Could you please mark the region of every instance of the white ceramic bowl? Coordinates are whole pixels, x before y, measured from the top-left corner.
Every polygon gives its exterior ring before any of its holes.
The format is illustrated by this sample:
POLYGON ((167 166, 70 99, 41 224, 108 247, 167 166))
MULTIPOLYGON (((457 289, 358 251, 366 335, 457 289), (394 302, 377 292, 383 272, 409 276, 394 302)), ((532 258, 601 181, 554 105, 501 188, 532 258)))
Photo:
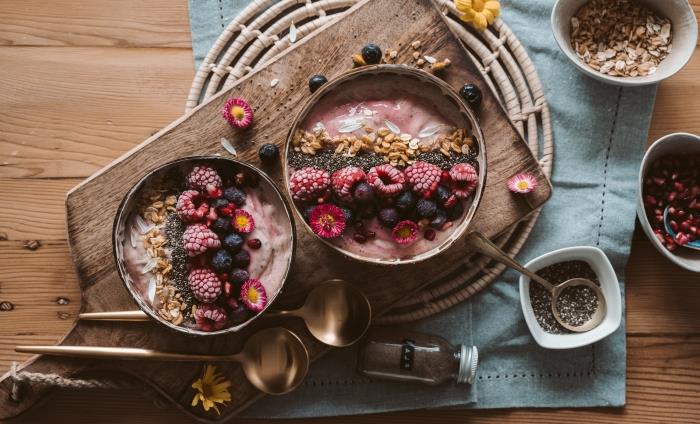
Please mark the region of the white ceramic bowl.
POLYGON ((521 305, 526 323, 535 341, 542 347, 552 349, 571 349, 591 344, 605 338, 616 330, 621 323, 622 311, 622 303, 619 283, 611 263, 603 251, 595 247, 585 246, 579 246, 560 249, 543 255, 532 260, 526 264, 527 268, 535 272, 543 268, 557 263, 575 260, 585 261, 589 264, 596 274, 601 285, 601 289, 606 301, 607 311, 603 321, 595 328, 585 333, 557 334, 552 334, 545 331, 538 323, 533 310, 530 299, 530 278, 521 274, 519 285, 521 305))
POLYGON ((700 272, 700 251, 679 247, 673 252, 668 251, 664 246, 656 237, 646 215, 643 200, 643 182, 649 168, 655 160, 663 156, 685 154, 700 154, 700 137, 689 133, 674 133, 665 136, 655 141, 647 151, 644 157, 640 168, 637 191, 637 213, 639 221, 646 235, 659 252, 676 264, 681 267, 694 272, 700 272))
POLYGON ((590 0, 557 0, 553 8, 551 16, 551 24, 554 37, 560 48, 571 61, 584 73, 598 80, 615 85, 626 86, 639 86, 657 83, 673 75, 685 66, 695 51, 698 35, 698 27, 694 12, 687 0, 637 0, 653 9, 657 10, 660 14, 669 18, 672 24, 672 49, 670 54, 660 63, 656 72, 650 75, 642 77, 615 77, 599 73, 584 63, 576 54, 570 43, 570 26, 571 19, 582 6, 590 0))

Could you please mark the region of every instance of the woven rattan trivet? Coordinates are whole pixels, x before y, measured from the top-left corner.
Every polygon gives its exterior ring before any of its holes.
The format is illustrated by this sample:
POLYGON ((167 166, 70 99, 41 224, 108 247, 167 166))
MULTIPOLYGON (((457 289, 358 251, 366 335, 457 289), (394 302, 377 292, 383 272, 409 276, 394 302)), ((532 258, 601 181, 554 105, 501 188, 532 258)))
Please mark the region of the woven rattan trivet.
MULTIPOLYGON (((204 59, 195 76, 186 104, 187 111, 237 80, 332 19, 340 16, 358 0, 324 0, 320 1, 286 0, 255 0, 247 7, 226 27, 204 59)), ((548 106, 535 68, 523 46, 507 25, 500 18, 482 34, 459 20, 451 0, 435 0, 460 38, 507 111, 519 132, 523 135, 533 153, 538 157, 545 173, 550 177, 554 158, 552 130, 548 106)), ((455 264, 422 290, 376 320, 378 324, 406 323, 422 319, 445 310, 471 297, 492 282, 504 271, 505 267, 476 255, 455 264)), ((496 243, 512 256, 518 253, 527 239, 539 215, 535 213, 531 218, 516 225, 498 239, 496 243)))

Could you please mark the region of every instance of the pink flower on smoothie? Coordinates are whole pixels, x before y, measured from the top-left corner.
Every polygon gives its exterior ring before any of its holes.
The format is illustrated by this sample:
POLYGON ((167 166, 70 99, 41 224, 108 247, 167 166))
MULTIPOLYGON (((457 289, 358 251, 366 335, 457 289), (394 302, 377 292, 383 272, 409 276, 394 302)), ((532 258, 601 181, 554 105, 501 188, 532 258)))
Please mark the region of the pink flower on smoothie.
POLYGON ((265 288, 259 280, 251 278, 245 281, 241 286, 240 297, 245 306, 250 310, 257 313, 261 312, 265 307, 267 303, 267 296, 265 288))
POLYGON ((223 116, 229 124, 236 128, 243 129, 247 128, 253 122, 253 113, 252 109, 248 103, 242 99, 238 98, 229 98, 226 102, 223 108, 222 113, 223 116))
POLYGON ((532 174, 526 173, 520 173, 510 178, 507 182, 507 186, 510 191, 514 193, 525 194, 529 193, 536 189, 538 185, 538 181, 532 174))
POLYGON ((418 227, 416 223, 410 220, 403 220, 396 224, 392 231, 392 236, 395 242, 402 245, 407 245, 413 243, 417 239, 418 233, 418 227))
POLYGON ((342 209, 332 204, 322 204, 313 208, 309 217, 309 223, 314 233, 323 238, 334 238, 340 236, 346 228, 346 219, 342 209))
POLYGON ((241 209, 236 209, 233 214, 232 225, 235 230, 240 233, 245 234, 251 233, 255 227, 255 223, 254 219, 251 214, 246 211, 241 209))

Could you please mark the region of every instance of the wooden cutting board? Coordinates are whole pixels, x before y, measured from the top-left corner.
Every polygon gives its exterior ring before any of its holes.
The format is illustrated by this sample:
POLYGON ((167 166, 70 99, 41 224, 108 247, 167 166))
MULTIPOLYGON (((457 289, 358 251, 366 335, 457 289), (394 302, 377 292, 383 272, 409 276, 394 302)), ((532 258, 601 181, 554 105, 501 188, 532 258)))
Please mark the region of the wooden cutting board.
MULTIPOLYGON (((162 130, 69 192, 67 197, 68 237, 81 287, 83 312, 129 310, 137 308, 119 279, 113 260, 111 238, 112 223, 119 203, 130 187, 151 170, 169 161, 192 155, 228 154, 220 145, 221 136, 230 139, 238 151, 238 157, 260 167, 257 152, 259 143, 274 142, 282 148, 296 110, 309 95, 307 81, 310 75, 320 73, 332 78, 351 67, 351 56, 369 41, 398 51, 397 63, 411 63, 412 41, 421 40, 423 54, 452 60, 444 79, 457 90, 466 82, 478 84, 485 96, 478 118, 486 140, 487 172, 485 192, 471 228, 494 237, 529 215, 549 198, 552 189, 533 156, 437 7, 429 0, 366 0, 356 5, 342 18, 327 25, 273 59, 269 63, 162 130), (244 134, 234 132, 220 116, 222 105, 229 96, 245 98, 255 109, 255 125, 244 134), (531 172, 543 184, 527 198, 513 195, 506 189, 505 181, 517 172, 531 172), (274 88, 270 83, 274 78, 280 81, 274 88)), ((298 225, 298 255, 279 307, 300 305, 310 286, 330 278, 341 278, 354 282, 367 294, 377 316, 428 282, 427 276, 436 276, 459 263, 467 254, 463 242, 457 242, 448 251, 423 263, 391 268, 361 264, 348 260, 329 249, 298 225)), ((20 366, 20 370, 71 376, 118 371, 141 379, 192 416, 209 421, 225 420, 259 399, 263 395, 247 382, 239 366, 234 364, 218 364, 220 370, 232 380, 232 402, 219 415, 189 406, 195 391, 189 386, 202 372, 204 364, 82 360, 36 356, 20 366)), ((247 336, 263 326, 283 325, 300 334, 314 360, 328 350, 309 335, 301 321, 293 319, 282 322, 260 320, 240 334, 204 339, 187 337, 167 330, 154 323, 78 322, 60 344, 136 347, 195 353, 229 353, 237 351, 247 336)), ((7 373, 0 381, 0 418, 16 416, 40 400, 48 389, 23 386, 21 403, 9 400, 13 382, 7 373)), ((263 168, 283 188, 281 165, 263 168)))

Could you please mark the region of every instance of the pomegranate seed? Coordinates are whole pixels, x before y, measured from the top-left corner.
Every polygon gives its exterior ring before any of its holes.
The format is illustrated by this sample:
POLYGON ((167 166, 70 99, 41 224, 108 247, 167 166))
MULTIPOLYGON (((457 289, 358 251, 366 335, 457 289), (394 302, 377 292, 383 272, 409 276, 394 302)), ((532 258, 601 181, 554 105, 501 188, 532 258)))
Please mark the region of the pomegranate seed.
POLYGON ((260 248, 262 244, 261 240, 256 238, 248 240, 246 244, 252 249, 256 250, 260 248))
POLYGON ((366 231, 364 234, 364 236, 368 239, 372 239, 376 237, 376 233, 373 231, 366 231))
POLYGON ((361 244, 365 243, 367 240, 366 236, 360 233, 354 233, 353 238, 355 241, 361 244))
POLYGON ((425 240, 432 241, 436 238, 436 233, 434 229, 430 228, 428 228, 424 233, 425 240))

